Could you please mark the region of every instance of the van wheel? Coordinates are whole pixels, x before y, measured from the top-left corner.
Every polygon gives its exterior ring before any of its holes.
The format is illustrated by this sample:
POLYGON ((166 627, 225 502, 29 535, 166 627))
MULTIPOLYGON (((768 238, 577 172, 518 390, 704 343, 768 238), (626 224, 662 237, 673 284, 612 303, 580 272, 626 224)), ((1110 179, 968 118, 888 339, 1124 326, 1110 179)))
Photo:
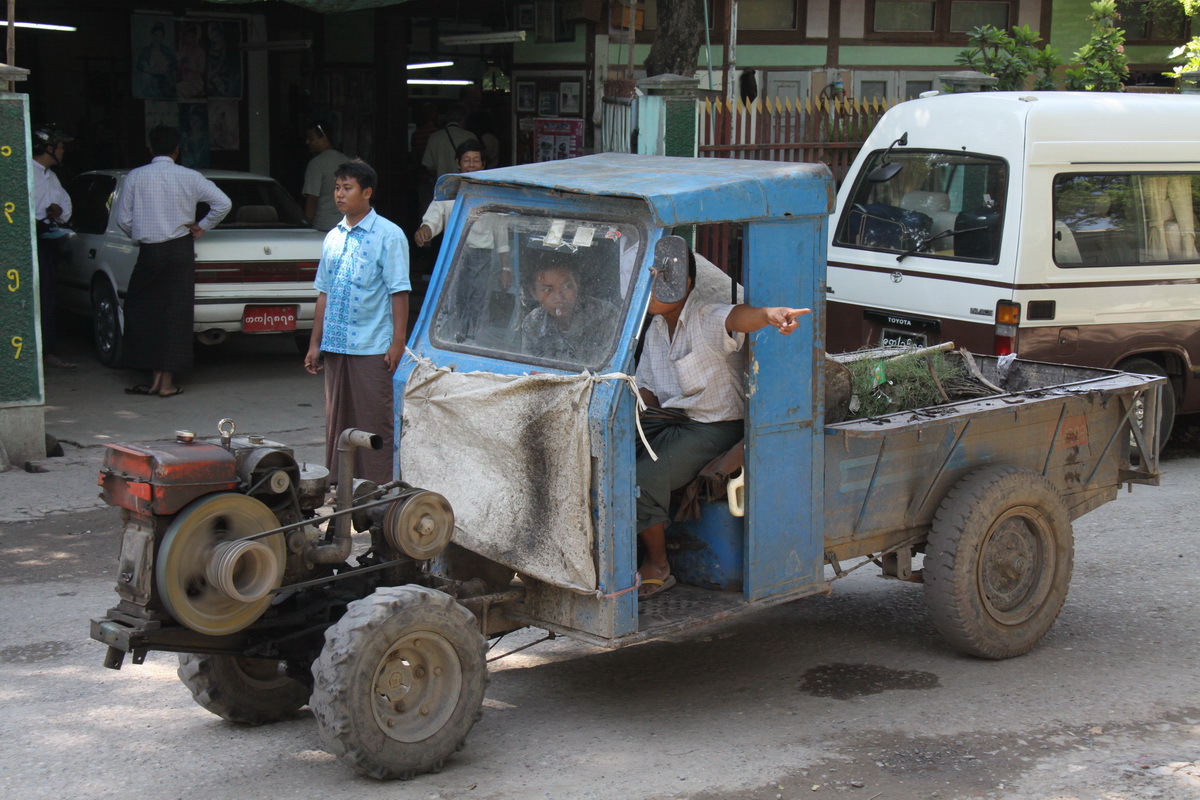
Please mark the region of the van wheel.
POLYGON ((928 538, 923 574, 926 603, 935 626, 954 647, 964 653, 990 659, 1010 658, 1028 652, 1051 629, 1066 599, 1073 565, 1073 534, 1066 505, 1052 484, 1036 472, 1013 466, 993 465, 971 472, 953 487, 938 507, 928 538))
POLYGON ((111 285, 104 279, 93 284, 91 292, 91 303, 94 344, 100 363, 106 366, 115 366, 120 358, 123 341, 120 316, 120 309, 116 295, 111 285))
MULTIPOLYGON (((1165 446, 1174 425, 1176 409, 1176 399, 1173 387, 1165 369, 1155 362, 1145 358, 1133 358, 1119 364, 1117 368, 1122 371, 1141 374, 1154 375, 1168 378, 1168 384, 1163 388, 1161 405, 1162 419, 1159 435, 1159 444, 1160 450, 1165 446)), ((1140 427, 1143 422, 1144 412, 1144 404, 1139 399, 1135 412, 1135 418, 1140 427)))

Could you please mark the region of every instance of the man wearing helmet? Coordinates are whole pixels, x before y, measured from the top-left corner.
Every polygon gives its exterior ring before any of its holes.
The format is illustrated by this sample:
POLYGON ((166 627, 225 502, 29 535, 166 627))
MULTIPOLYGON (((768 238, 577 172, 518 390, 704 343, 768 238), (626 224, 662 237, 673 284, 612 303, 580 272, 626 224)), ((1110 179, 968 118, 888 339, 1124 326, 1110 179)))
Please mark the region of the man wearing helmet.
POLYGON ((36 128, 32 134, 33 151, 34 213, 36 221, 41 310, 41 331, 44 360, 47 365, 63 368, 73 368, 75 364, 65 361, 54 354, 56 331, 55 298, 56 266, 64 232, 61 228, 69 223, 72 211, 71 199, 51 168, 62 161, 66 144, 72 139, 59 129, 49 125, 36 128))

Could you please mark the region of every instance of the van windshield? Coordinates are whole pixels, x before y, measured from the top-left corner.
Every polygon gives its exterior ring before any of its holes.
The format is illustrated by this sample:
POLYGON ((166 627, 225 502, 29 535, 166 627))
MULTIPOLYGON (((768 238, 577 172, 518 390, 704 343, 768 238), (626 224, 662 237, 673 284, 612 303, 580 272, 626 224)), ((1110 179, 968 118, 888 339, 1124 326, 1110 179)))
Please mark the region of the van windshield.
POLYGON ((958 152, 895 150, 888 154, 878 150, 867 159, 836 228, 835 245, 894 253, 996 263, 999 259, 1004 201, 1007 190, 1007 164, 998 158, 958 152), (878 180, 886 171, 877 172, 872 182, 872 171, 891 162, 901 168, 888 179, 878 180))
POLYGON ((643 238, 638 227, 630 222, 547 216, 513 212, 475 211, 469 219, 439 299, 431 327, 432 339, 439 347, 525 363, 574 371, 594 370, 604 365, 612 354, 622 325, 643 238))

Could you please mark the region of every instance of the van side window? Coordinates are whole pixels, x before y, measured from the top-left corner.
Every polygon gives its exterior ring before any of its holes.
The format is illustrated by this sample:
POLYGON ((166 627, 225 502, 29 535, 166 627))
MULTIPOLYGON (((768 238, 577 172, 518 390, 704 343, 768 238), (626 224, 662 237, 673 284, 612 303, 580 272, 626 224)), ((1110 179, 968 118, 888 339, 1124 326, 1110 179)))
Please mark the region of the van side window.
POLYGON ((1200 204, 1200 174, 1174 173, 1106 173, 1102 174, 1065 174, 1056 176, 1054 183, 1054 228, 1053 259, 1059 267, 1113 266, 1200 261, 1196 245, 1196 211, 1200 204))
POLYGON ((1000 250, 1004 199, 1007 192, 1007 165, 1002 159, 959 152, 893 150, 889 155, 877 150, 866 162, 836 229, 835 245, 924 256, 997 263, 1000 250), (889 178, 879 167, 901 165, 889 178))

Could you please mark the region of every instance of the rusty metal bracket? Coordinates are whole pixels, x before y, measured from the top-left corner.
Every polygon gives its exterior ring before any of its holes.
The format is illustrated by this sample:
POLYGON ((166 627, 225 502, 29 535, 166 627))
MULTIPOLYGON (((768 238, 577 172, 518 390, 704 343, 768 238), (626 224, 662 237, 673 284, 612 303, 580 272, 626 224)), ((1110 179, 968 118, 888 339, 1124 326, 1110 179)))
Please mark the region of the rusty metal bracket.
POLYGON ((879 471, 889 440, 889 438, 885 436, 882 441, 872 471, 868 486, 861 505, 859 513, 854 526, 853 533, 858 533, 866 516, 868 505, 873 492, 879 471))
MULTIPOLYGON (((552 631, 542 638, 518 647, 514 649, 496 656, 486 659, 486 663, 491 663, 519 652, 544 642, 556 639, 557 635, 552 631)), ((493 646, 499 643, 499 638, 493 646)))
POLYGON ((1059 416, 1046 456, 1041 474, 1045 477, 1048 473, 1050 464, 1057 447, 1057 443, 1066 417, 1068 403, 1064 402, 1060 410, 1059 416))
POLYGON ((931 477, 922 493, 915 494, 909 508, 906 513, 906 521, 909 526, 915 525, 917 515, 928 501, 931 494, 938 481, 946 469, 961 440, 972 424, 972 420, 968 419, 946 447, 944 456, 936 471, 931 477))
MULTIPOLYGON (((1095 460, 1093 467, 1087 478, 1083 483, 1084 488, 1089 487, 1104 461, 1109 451, 1120 436, 1126 435, 1126 424, 1130 422, 1136 410, 1136 399, 1133 399, 1120 422, 1114 429, 1103 449, 1095 460)), ((1134 424, 1128 426, 1139 446, 1145 447, 1145 440, 1138 426, 1134 424)), ((1153 411, 1157 415, 1157 407, 1153 411)))

